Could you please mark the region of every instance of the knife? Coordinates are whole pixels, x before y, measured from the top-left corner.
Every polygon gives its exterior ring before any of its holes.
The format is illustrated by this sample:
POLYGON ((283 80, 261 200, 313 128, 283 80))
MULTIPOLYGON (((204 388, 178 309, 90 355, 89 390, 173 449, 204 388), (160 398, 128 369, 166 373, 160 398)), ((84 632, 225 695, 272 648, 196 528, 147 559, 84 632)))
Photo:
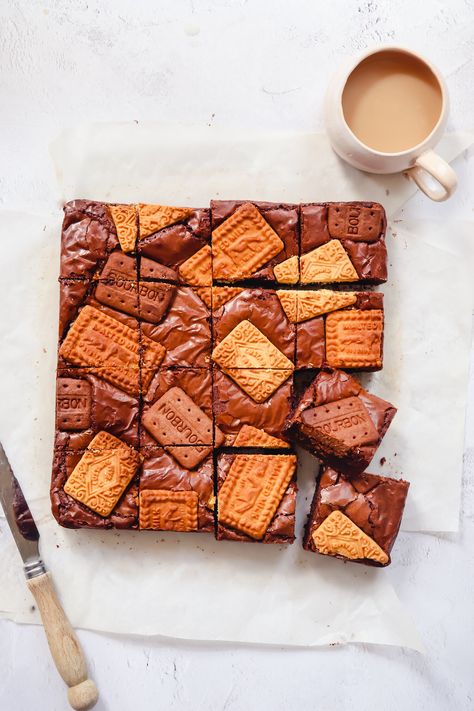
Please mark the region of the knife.
POLYGON ((24 570, 28 586, 36 601, 43 623, 50 651, 58 671, 68 687, 68 700, 73 709, 80 711, 86 711, 96 704, 98 697, 98 691, 93 681, 88 678, 86 662, 78 639, 68 620, 57 596, 51 575, 47 570, 39 555, 39 533, 18 482, 14 475, 2 445, 0 444, 0 499, 6 518, 23 561, 24 570))

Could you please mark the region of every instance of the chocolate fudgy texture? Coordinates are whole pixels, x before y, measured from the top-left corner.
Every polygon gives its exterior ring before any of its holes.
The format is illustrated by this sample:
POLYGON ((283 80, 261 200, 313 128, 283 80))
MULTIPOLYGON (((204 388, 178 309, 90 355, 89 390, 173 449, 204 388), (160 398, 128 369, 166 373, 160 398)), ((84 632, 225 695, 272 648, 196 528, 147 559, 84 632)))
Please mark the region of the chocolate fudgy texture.
POLYGON ((308 550, 335 556, 347 560, 352 560, 372 565, 388 565, 390 561, 390 554, 399 530, 409 486, 407 481, 366 473, 348 476, 330 468, 324 468, 316 488, 305 530, 303 546, 308 550), (386 557, 375 552, 375 557, 364 557, 368 552, 374 555, 374 549, 360 547, 360 535, 342 519, 343 527, 336 521, 331 530, 333 534, 328 536, 327 532, 319 539, 316 532, 333 512, 340 512, 377 545, 381 548, 386 557))
MULTIPOLYGON (((65 205, 61 250, 56 426, 51 496, 53 513, 61 525, 72 528, 124 528, 163 531, 215 533, 217 539, 290 544, 294 539, 296 491, 296 457, 290 449, 291 441, 300 442, 328 463, 354 476, 369 463, 396 409, 364 391, 352 377, 335 367, 357 370, 381 369, 383 352, 383 295, 359 289, 363 283, 377 283, 386 279, 385 218, 382 206, 371 203, 331 203, 304 205, 237 201, 212 201, 209 209, 151 204, 123 205, 77 200, 65 205), (306 382, 313 368, 324 368, 312 383, 306 382)), ((358 525, 362 536, 369 535, 360 522, 342 520, 345 526, 358 525)), ((330 512, 343 517, 355 507, 339 511, 330 512)), ((340 525, 331 518, 325 527, 340 525)), ((316 540, 328 534, 323 527, 316 540)), ((369 551, 370 540, 361 539, 369 551)))
POLYGON ((361 473, 370 463, 396 412, 396 408, 389 403, 365 391, 355 378, 342 371, 324 367, 303 393, 288 419, 284 429, 285 434, 300 444, 328 464, 349 475, 361 473))

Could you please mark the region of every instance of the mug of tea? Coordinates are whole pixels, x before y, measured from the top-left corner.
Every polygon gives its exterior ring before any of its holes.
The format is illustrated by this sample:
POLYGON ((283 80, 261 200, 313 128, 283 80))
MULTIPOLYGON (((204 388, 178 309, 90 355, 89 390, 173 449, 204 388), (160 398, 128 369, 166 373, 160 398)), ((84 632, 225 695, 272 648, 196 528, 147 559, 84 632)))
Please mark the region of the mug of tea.
POLYGON ((326 127, 332 146, 339 156, 358 169, 379 174, 406 172, 426 195, 436 201, 445 200, 455 191, 458 178, 448 163, 433 151, 433 147, 438 143, 445 129, 449 103, 446 85, 442 77, 430 63, 413 52, 397 47, 388 47, 370 51, 343 66, 329 86, 326 98, 326 127))

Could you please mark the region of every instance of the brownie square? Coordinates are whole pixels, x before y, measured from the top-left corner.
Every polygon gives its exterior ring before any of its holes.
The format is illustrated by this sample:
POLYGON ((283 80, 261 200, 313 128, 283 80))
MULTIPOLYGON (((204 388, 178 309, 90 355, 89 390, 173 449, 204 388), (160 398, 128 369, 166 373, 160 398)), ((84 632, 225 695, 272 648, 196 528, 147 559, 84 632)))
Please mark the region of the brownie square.
POLYGON ((296 454, 220 454, 217 463, 217 500, 216 505, 217 527, 217 539, 251 542, 276 543, 290 543, 294 541, 296 493, 296 454))
MULTIPOLYGON (((213 312, 212 318, 214 343, 216 345, 232 332, 235 327, 243 320, 249 321, 255 327, 280 351, 294 364, 295 355, 296 333, 295 326, 290 320, 284 310, 278 296, 278 292, 272 289, 254 288, 246 288, 213 312)), ((259 363, 255 362, 252 367, 259 367, 259 363)))
POLYGON ((300 251, 301 259, 301 283, 311 283, 362 282, 373 284, 384 283, 387 278, 387 257, 385 241, 386 223, 385 211, 379 203, 355 202, 353 203, 311 203, 300 205, 301 223, 300 251))
POLYGON ((383 294, 373 292, 336 291, 322 289, 318 290, 303 290, 295 292, 298 306, 298 321, 296 325, 296 368, 320 368, 324 364, 334 367, 364 371, 381 370, 383 363, 383 329, 384 323, 383 294))
POLYGON ((206 284, 211 285, 210 260, 210 246, 211 230, 209 209, 177 208, 138 204, 139 234, 137 247, 140 258, 140 279, 144 280, 162 278, 179 281, 179 283, 191 286, 201 286, 202 278, 196 281, 196 273, 201 273, 203 269, 210 271, 206 284), (174 275, 157 275, 156 270, 165 267, 174 271, 174 275))
POLYGON ((308 550, 370 565, 385 566, 390 564, 390 554, 399 530, 409 486, 408 482, 365 472, 350 477, 331 468, 324 468, 316 488, 305 530, 303 547, 308 550), (320 536, 314 534, 333 512, 339 512, 375 543, 381 551, 372 545, 342 517, 325 530, 320 528, 320 536))
MULTIPOLYGON (((101 431, 106 430, 132 447, 139 447, 139 417, 140 403, 139 394, 133 395, 126 392, 117 384, 121 373, 116 373, 116 383, 109 382, 110 373, 103 377, 103 369, 77 368, 58 368, 56 384, 56 429, 55 446, 72 450, 85 448, 94 435, 101 431)), ((124 375, 124 382, 130 382, 130 374, 128 370, 124 375)), ((139 387, 139 373, 137 372, 137 387, 139 387)))
POLYGON ((299 248, 299 206, 290 204, 228 200, 224 201, 212 200, 211 206, 213 269, 213 280, 231 283, 246 279, 251 282, 278 281, 274 271, 274 266, 293 257, 297 259, 299 248))
MULTIPOLYGON (((212 406, 212 379, 210 370, 190 368, 161 368, 153 379, 152 384, 144 398, 141 419, 140 441, 142 446, 161 445, 168 448, 178 446, 194 445, 197 449, 196 453, 196 461, 200 461, 212 452, 212 447, 222 445, 225 438, 218 428, 214 428, 212 406)), ((193 447, 187 446, 190 451, 193 447)))
POLYGON ((185 286, 178 286, 167 311, 160 323, 152 323, 142 320, 141 325, 141 336, 163 345, 166 351, 161 365, 165 367, 189 367, 206 368, 210 366, 211 344, 211 311, 198 293, 199 289, 185 286))
POLYGON ((144 458, 140 483, 140 529, 214 532, 213 495, 214 491, 213 474, 213 456, 207 456, 196 468, 188 469, 183 463, 188 447, 181 447, 180 462, 168 451, 160 447, 146 447, 141 450, 144 458))
POLYGON ((74 200, 65 204, 61 240, 60 277, 84 280, 88 280, 93 276, 97 269, 101 268, 110 252, 119 246, 117 231, 108 206, 104 203, 85 200, 74 200))
POLYGON ((396 412, 395 406, 365 391, 356 379, 343 371, 325 367, 316 377, 303 393, 288 419, 283 432, 327 464, 348 475, 362 473, 370 463, 396 412))
MULTIPOLYGON (((121 495, 110 514, 103 516, 69 494, 64 488, 73 472, 86 454, 86 450, 69 451, 64 449, 55 449, 50 493, 53 514, 60 525, 68 528, 129 529, 138 529, 138 477, 139 467, 121 495)), ((116 475, 118 468, 114 449, 93 450, 97 462, 89 471, 89 476, 94 485, 94 493, 98 494, 110 487, 112 480, 116 483, 116 475)))
MULTIPOLYGON (((291 408, 293 401, 293 378, 290 374, 279 387, 274 390, 270 383, 271 392, 265 400, 258 402, 252 397, 231 377, 216 367, 213 371, 213 403, 215 424, 226 436, 225 444, 231 446, 243 425, 250 425, 263 431, 267 434, 281 439, 286 418, 291 408)), ((249 382, 260 388, 259 377, 265 382, 268 375, 266 371, 256 370, 250 372, 249 382)), ((236 371, 231 375, 238 377, 243 371, 236 371)))

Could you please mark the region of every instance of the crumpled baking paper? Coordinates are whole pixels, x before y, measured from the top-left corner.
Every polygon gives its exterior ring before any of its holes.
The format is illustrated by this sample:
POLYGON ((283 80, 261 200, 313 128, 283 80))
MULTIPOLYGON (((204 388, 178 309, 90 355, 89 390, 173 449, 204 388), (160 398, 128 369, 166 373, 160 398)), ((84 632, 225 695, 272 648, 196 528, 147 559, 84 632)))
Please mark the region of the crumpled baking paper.
MULTIPOLYGON (((39 526, 43 558, 51 569, 74 626, 110 632, 281 645, 316 645, 357 641, 423 649, 419 636, 388 580, 388 571, 343 563, 303 551, 299 541, 289 548, 217 542, 205 534, 165 534, 158 532, 72 531, 60 528, 51 516, 48 493, 53 443, 60 215, 46 217, 0 212, 1 231, 9 234, 9 268, 3 272, 7 304, 2 313, 2 398, 8 406, 0 409, 0 436, 39 526)), ((400 409, 371 470, 408 478, 412 483, 404 526, 412 530, 457 530, 472 300, 469 272, 469 225, 402 224, 388 240, 392 283, 386 290, 387 325, 384 372, 363 377, 376 393, 392 400, 400 409), (447 247, 446 235, 455 229, 459 241, 447 247), (451 368, 446 371, 446 348, 451 368)), ((203 205, 212 197, 246 197, 277 200, 380 199, 392 213, 409 197, 414 187, 401 176, 390 176, 380 181, 342 165, 319 136, 217 136, 214 140, 202 132, 173 133, 156 126, 109 124, 75 130, 62 136, 52 149, 64 198, 82 197, 118 201, 138 200, 203 205)), ((0 516, 0 560, 4 573, 0 594, 0 615, 21 622, 39 621, 23 579, 20 561, 4 519, 0 516)), ((300 458, 297 527, 300 536, 318 470, 316 460, 303 451, 300 458)), ((468 146, 467 138, 455 137, 444 153, 451 158, 468 146)))

